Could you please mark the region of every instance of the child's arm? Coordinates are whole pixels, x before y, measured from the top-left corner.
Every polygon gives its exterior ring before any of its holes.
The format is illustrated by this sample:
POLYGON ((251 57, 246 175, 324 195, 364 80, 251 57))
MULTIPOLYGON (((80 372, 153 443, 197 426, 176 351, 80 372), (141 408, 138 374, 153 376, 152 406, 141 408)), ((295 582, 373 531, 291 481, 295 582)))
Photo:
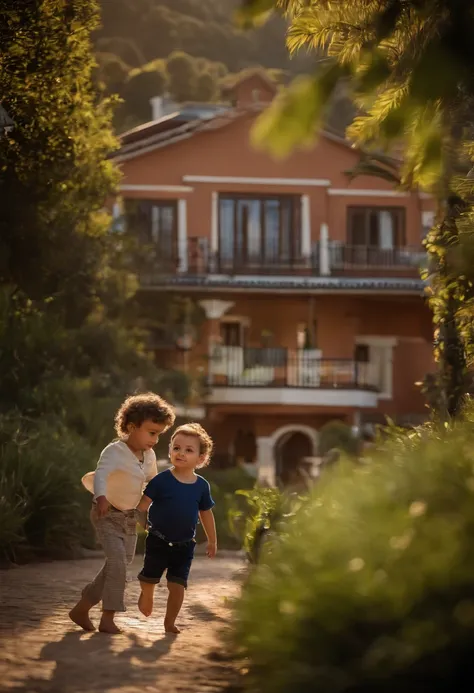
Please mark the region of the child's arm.
POLYGON ((143 495, 141 500, 136 508, 137 514, 137 518, 140 525, 146 530, 147 518, 147 512, 152 502, 150 498, 145 495, 143 495))
POLYGON ((203 510, 199 512, 199 517, 207 537, 208 542, 207 547, 207 554, 209 558, 214 558, 216 554, 217 550, 217 543, 216 528, 215 521, 212 509, 207 510, 203 510))
POLYGON ((109 446, 102 453, 98 462, 94 477, 94 494, 96 499, 97 509, 97 513, 100 518, 106 515, 109 509, 109 503, 106 497, 106 493, 107 479, 109 475, 117 466, 117 461, 112 451, 109 446))

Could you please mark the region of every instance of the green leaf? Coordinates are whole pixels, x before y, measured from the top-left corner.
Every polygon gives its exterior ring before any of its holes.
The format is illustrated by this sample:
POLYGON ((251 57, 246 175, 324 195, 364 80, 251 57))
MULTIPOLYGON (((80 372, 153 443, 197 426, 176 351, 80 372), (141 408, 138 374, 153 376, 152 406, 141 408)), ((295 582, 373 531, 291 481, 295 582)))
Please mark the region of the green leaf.
POLYGON ((287 90, 282 92, 256 122, 251 134, 251 139, 254 146, 262 148, 270 152, 275 158, 286 158, 295 147, 306 147, 312 144, 321 126, 324 115, 330 99, 341 77, 346 71, 339 65, 332 65, 322 75, 297 77, 287 90))

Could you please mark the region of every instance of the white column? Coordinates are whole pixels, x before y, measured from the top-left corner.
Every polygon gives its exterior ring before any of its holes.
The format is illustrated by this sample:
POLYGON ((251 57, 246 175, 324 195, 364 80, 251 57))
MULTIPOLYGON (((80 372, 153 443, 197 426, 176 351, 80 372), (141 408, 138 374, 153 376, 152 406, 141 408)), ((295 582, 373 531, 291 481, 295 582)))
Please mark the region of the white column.
POLYGON ((329 245, 329 232, 327 223, 322 223, 320 229, 320 274, 323 276, 329 276, 331 272, 330 268, 329 245))
POLYGON ((200 306, 202 307, 205 312, 207 320, 219 320, 235 303, 231 301, 224 301, 217 299, 210 299, 208 300, 203 300, 199 301, 200 306))
POLYGON ((273 443, 272 439, 269 437, 258 437, 256 441, 257 445, 257 478, 259 483, 272 487, 276 487, 276 468, 274 456, 273 443))
POLYGON ((303 195, 301 198, 301 253, 304 258, 310 258, 311 254, 311 230, 310 207, 310 200, 308 195, 303 195))
POLYGON ((214 356, 219 336, 219 321, 224 314, 234 305, 234 302, 224 301, 218 299, 200 300, 199 305, 204 309, 207 320, 210 322, 210 328, 208 340, 208 384, 212 385, 214 378, 214 356))
POLYGON ((187 201, 181 198, 178 202, 178 246, 179 268, 179 272, 186 272, 188 268, 188 255, 187 232, 187 201))
POLYGON ((211 253, 213 254, 218 252, 218 234, 219 220, 218 197, 218 192, 212 192, 211 211, 211 253))
POLYGON ((126 223, 124 213, 123 205, 123 201, 121 197, 117 197, 113 205, 112 210, 112 230, 117 233, 121 233, 125 232, 126 228, 126 223))

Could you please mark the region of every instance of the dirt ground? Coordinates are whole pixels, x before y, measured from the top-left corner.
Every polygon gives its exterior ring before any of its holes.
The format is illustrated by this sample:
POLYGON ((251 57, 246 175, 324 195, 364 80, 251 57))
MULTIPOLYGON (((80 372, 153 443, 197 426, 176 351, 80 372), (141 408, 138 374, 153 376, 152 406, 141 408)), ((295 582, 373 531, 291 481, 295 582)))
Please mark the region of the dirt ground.
MULTIPOLYGON (((227 658, 222 648, 221 631, 226 628, 230 614, 229 600, 237 595, 243 563, 237 556, 228 556, 210 560, 202 556, 195 559, 185 603, 177 623, 183 630, 179 636, 165 635, 163 628, 164 609, 167 591, 165 586, 158 586, 154 615, 147 619, 139 613, 137 607, 138 583, 134 577, 138 572, 140 559, 132 566, 127 593, 128 611, 116 620, 124 629, 124 634, 115 636, 81 631, 68 620, 67 613, 78 597, 82 587, 100 569, 101 559, 34 564, 0 572, 0 691, 23 693, 158 693, 196 692, 208 693, 234 689, 238 679, 237 665, 227 658)), ((99 613, 93 613, 93 622, 98 623, 99 613)))

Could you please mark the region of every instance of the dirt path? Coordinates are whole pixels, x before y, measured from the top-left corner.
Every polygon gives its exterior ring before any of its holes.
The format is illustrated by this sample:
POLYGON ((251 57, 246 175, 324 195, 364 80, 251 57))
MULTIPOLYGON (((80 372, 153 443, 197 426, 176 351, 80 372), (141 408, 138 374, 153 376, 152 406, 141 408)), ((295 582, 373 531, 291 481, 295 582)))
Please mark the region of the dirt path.
MULTIPOLYGON (((157 587, 156 614, 148 620, 137 611, 138 582, 134 579, 128 586, 129 611, 117 620, 126 630, 125 634, 117 636, 81 632, 67 619, 67 612, 78 596, 81 588, 99 569, 102 561, 95 559, 31 565, 0 572, 0 691, 15 691, 19 693, 172 693, 183 692, 208 693, 221 691, 236 681, 236 667, 221 657, 219 633, 229 620, 228 599, 238 594, 238 575, 244 565, 235 557, 212 560, 199 556, 194 562, 189 590, 178 622, 183 632, 177 637, 164 635, 162 621, 167 590, 164 586, 157 587)), ((140 560, 131 569, 131 575, 136 575, 140 560)), ((98 612, 93 620, 97 622, 98 612)))

